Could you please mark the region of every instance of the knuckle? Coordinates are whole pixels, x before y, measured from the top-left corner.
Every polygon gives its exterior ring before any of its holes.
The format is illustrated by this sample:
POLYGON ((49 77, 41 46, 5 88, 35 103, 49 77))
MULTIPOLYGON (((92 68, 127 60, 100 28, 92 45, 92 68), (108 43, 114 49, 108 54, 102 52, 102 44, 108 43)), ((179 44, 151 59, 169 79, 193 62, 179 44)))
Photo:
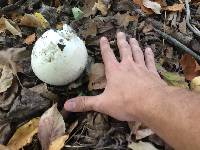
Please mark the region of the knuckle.
POLYGON ((80 102, 80 106, 79 107, 81 108, 78 108, 82 111, 86 111, 86 97, 81 97, 80 102))

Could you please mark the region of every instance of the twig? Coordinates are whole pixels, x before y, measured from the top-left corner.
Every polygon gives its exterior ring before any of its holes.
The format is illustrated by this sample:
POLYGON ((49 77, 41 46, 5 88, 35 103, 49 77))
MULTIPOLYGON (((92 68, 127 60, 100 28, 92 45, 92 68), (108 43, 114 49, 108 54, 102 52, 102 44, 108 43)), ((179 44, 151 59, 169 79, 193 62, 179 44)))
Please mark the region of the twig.
POLYGON ((195 34, 200 37, 200 32, 195 26, 190 24, 190 18, 191 20, 190 12, 190 8, 188 0, 185 0, 186 10, 186 22, 189 29, 195 34))
POLYGON ((196 60, 200 61, 200 56, 198 55, 190 49, 175 39, 169 35, 159 30, 154 28, 154 31, 158 33, 166 40, 173 45, 179 48, 185 52, 193 56, 196 60))
POLYGON ((0 15, 8 12, 16 9, 22 7, 20 6, 28 0, 20 0, 18 1, 14 4, 8 5, 0 9, 0 15))

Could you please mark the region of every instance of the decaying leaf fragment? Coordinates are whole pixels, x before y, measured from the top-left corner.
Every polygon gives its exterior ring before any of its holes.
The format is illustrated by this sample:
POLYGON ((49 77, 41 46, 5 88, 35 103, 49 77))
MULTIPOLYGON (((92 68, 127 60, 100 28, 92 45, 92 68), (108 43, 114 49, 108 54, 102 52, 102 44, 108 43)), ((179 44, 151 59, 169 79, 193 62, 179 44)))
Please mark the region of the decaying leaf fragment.
POLYGON ((96 63, 92 65, 91 68, 89 75, 89 82, 88 89, 91 90, 101 89, 105 88, 106 84, 105 69, 104 64, 100 63, 96 63))
POLYGON ((13 73, 12 69, 8 66, 4 64, 5 65, 0 64, 0 93, 5 92, 12 84, 13 77, 13 73))
POLYGON ((133 16, 128 13, 128 12, 124 14, 120 14, 119 12, 113 17, 116 19, 119 26, 123 26, 125 29, 129 24, 130 22, 137 21, 138 20, 138 16, 133 16))
POLYGON ((69 137, 69 135, 62 135, 64 136, 59 137, 53 141, 52 142, 49 147, 49 150, 59 150, 63 147, 65 142, 69 137))
POLYGON ((22 148, 26 145, 30 143, 31 143, 33 136, 38 132, 39 118, 35 118, 31 120, 30 121, 19 128, 17 130, 10 140, 9 141, 7 145, 9 149, 13 150, 17 150, 22 148))
POLYGON ((159 3, 148 0, 143 0, 143 4, 146 8, 150 8, 151 9, 157 14, 162 14, 160 13, 161 9, 161 5, 159 3))
POLYGON ((52 141, 53 141, 59 137, 64 135, 65 131, 65 124, 62 116, 58 110, 57 108, 57 104, 55 104, 43 114, 39 122, 38 137, 43 149, 44 150, 48 150, 49 147, 52 141))

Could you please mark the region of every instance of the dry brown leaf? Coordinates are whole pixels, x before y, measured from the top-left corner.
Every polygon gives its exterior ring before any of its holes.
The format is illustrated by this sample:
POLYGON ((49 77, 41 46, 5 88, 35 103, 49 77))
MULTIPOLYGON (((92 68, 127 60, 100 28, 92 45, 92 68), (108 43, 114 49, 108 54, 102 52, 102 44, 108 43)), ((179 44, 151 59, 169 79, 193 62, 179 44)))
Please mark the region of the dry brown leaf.
POLYGON ((50 145, 49 150, 61 150, 59 149, 63 148, 65 142, 69 137, 69 135, 64 135, 60 137, 59 137, 53 141, 50 145))
POLYGON ((26 14, 21 18, 20 25, 22 25, 30 27, 41 27, 41 25, 37 19, 33 14, 26 14))
POLYGON ((35 86, 31 88, 29 88, 30 90, 39 94, 44 97, 49 99, 53 101, 58 101, 59 99, 57 95, 48 90, 47 86, 44 82, 43 84, 40 84, 35 86))
POLYGON ((31 143, 33 137, 38 131, 39 118, 35 118, 31 120, 30 121, 19 128, 17 130, 10 140, 9 141, 7 145, 11 150, 17 150, 22 148, 26 145, 30 143, 31 143))
POLYGON ((86 29, 87 30, 83 30, 82 34, 85 38, 89 36, 96 36, 97 32, 97 26, 94 20, 90 20, 86 25, 85 23, 86 29))
POLYGON ((168 7, 164 8, 164 10, 173 11, 177 11, 182 12, 182 11, 184 8, 184 4, 175 4, 171 6, 166 6, 168 7))
POLYGON ((4 92, 9 88, 11 87, 13 78, 13 73, 12 69, 8 66, 4 64, 0 64, 0 93, 4 92))
POLYGON ((159 3, 148 0, 143 0, 143 5, 147 8, 153 9, 151 10, 157 14, 162 14, 160 13, 161 9, 161 5, 159 3))
POLYGON ((94 63, 96 64, 92 64, 91 69, 89 75, 89 83, 88 88, 91 92, 91 90, 101 89, 105 88, 106 84, 106 82, 105 69, 104 64, 100 63, 94 63))
POLYGON ((28 36, 27 37, 24 41, 25 44, 29 45, 33 44, 33 43, 36 39, 36 34, 34 33, 28 36))
POLYGON ((95 10, 99 10, 103 16, 106 16, 108 12, 108 8, 109 9, 111 5, 110 4, 106 4, 104 0, 98 0, 98 2, 94 4, 94 7, 92 8, 95 13, 95 10))
POLYGON ((124 14, 120 14, 119 12, 113 17, 116 19, 119 26, 123 26, 125 29, 129 24, 129 23, 133 21, 137 21, 138 20, 138 16, 131 16, 128 12, 124 14))
POLYGON ((13 34, 14 35, 16 35, 22 37, 22 36, 21 32, 19 28, 14 22, 3 17, 1 17, 0 20, 0 34, 1 32, 5 32, 5 30, 7 30, 13 34))
POLYGON ((48 21, 45 19, 41 13, 37 13, 33 14, 26 14, 22 17, 20 23, 18 24, 25 26, 38 28, 37 27, 47 28, 49 25, 48 21))
POLYGON ((186 79, 191 81, 194 77, 199 76, 200 76, 200 66, 192 56, 188 54, 184 54, 181 59, 180 62, 181 65, 186 79))
POLYGON ((42 146, 42 149, 44 150, 48 150, 49 147, 51 142, 55 140, 57 138, 64 135, 65 131, 65 123, 62 116, 58 110, 57 108, 57 104, 55 104, 43 114, 39 122, 38 137, 42 146))

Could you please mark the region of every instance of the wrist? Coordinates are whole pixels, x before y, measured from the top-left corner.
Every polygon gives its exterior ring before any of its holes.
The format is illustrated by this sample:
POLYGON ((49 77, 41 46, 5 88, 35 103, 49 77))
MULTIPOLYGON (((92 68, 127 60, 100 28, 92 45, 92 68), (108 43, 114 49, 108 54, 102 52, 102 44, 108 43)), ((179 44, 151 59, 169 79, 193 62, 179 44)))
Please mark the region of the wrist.
POLYGON ((147 93, 146 91, 147 94, 145 94, 145 99, 139 102, 138 109, 137 108, 135 114, 137 119, 142 122, 146 122, 147 118, 148 118, 152 115, 160 112, 163 110, 159 110, 162 108, 161 105, 165 105, 164 101, 170 96, 170 97, 175 94, 171 94, 178 90, 179 88, 172 87, 167 85, 163 86, 162 86, 155 88, 149 89, 147 93))

